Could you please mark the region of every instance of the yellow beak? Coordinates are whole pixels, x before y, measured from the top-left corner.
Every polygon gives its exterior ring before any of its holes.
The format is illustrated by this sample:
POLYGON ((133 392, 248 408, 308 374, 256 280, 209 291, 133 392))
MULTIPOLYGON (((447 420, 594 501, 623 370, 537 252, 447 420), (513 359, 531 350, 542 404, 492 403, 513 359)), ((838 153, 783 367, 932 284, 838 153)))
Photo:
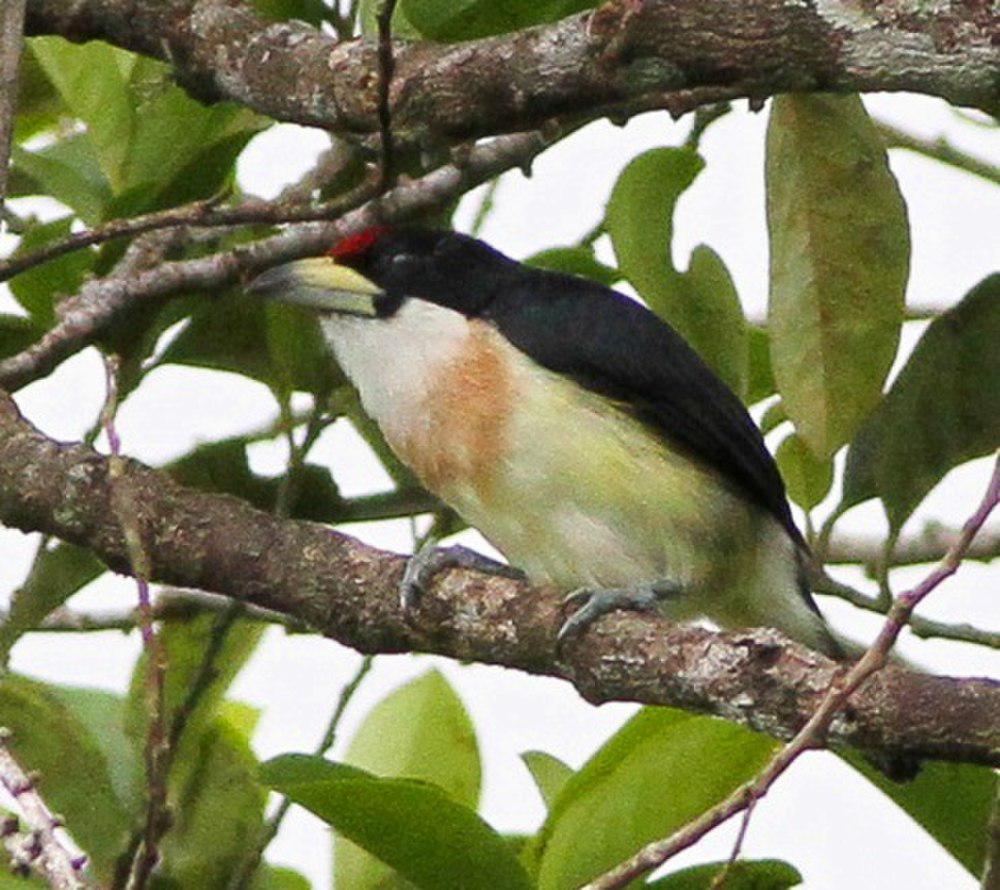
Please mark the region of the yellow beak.
POLYGON ((329 257, 313 257, 273 267, 255 278, 247 288, 247 292, 308 308, 319 312, 345 314, 367 317, 377 317, 375 298, 383 293, 382 289, 349 267, 338 264, 329 257))

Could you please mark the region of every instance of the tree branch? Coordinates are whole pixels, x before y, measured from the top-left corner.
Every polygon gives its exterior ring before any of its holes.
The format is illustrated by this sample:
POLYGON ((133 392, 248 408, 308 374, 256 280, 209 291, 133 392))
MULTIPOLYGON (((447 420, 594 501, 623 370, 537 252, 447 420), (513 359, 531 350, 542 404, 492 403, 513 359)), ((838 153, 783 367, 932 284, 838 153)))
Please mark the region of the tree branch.
MULTIPOLYGON (((712 101, 796 91, 915 91, 995 112, 999 101, 996 74, 996 17, 989 5, 955 0, 923 5, 900 0, 876 0, 861 7, 845 0, 817 3, 794 0, 748 0, 737 5, 725 0, 611 0, 597 9, 545 26, 460 44, 398 43, 394 49, 395 71, 390 88, 394 136, 449 141, 532 128, 555 116, 602 113, 627 106, 667 107, 666 93, 709 88, 712 101)), ((301 23, 262 21, 246 5, 205 0, 76 0, 28 0, 27 25, 29 34, 59 34, 75 41, 98 39, 169 62, 178 80, 201 100, 234 100, 276 118, 344 133, 373 133, 379 131, 378 47, 362 40, 338 42, 301 23)))
POLYGON ((0 361, 0 385, 12 391, 43 376, 87 344, 131 306, 142 301, 166 296, 184 290, 217 290, 278 263, 322 252, 338 239, 379 223, 400 221, 428 211, 512 167, 524 165, 547 146, 551 138, 537 131, 501 137, 472 149, 460 162, 447 164, 418 179, 407 182, 349 212, 335 222, 320 222, 291 227, 280 234, 208 256, 162 263, 152 269, 88 281, 75 296, 64 301, 58 306, 59 321, 39 341, 15 356, 0 361))
MULTIPOLYGON (((405 565, 402 557, 372 548, 322 525, 278 520, 233 498, 184 489, 152 470, 130 460, 117 484, 134 486, 139 526, 154 580, 215 592, 300 618, 328 636, 363 652, 427 652, 565 678, 590 701, 626 700, 673 706, 719 715, 782 738, 791 738, 815 711, 841 667, 767 629, 717 634, 697 627, 675 625, 657 616, 617 614, 603 618, 558 656, 554 640, 564 616, 559 592, 457 569, 441 573, 409 620, 399 611, 397 587, 405 565)), ((902 757, 928 757, 1000 766, 1000 683, 988 680, 933 677, 890 666, 852 697, 850 712, 834 723, 829 742, 902 757)), ((57 445, 22 419, 11 399, 0 395, 0 520, 13 527, 55 535, 91 549, 116 571, 128 570, 128 549, 111 505, 107 460, 85 445, 57 445)))
POLYGON ((54 832, 62 825, 51 812, 39 793, 34 781, 21 767, 8 748, 9 730, 0 729, 0 782, 17 802, 31 830, 32 842, 20 852, 27 864, 36 869, 54 890, 85 890, 90 885, 83 875, 86 857, 74 857, 63 845, 54 832))
POLYGON ((9 163, 17 95, 19 64, 22 46, 25 11, 25 0, 4 0, 0 16, 0 213, 4 209, 7 187, 9 163))

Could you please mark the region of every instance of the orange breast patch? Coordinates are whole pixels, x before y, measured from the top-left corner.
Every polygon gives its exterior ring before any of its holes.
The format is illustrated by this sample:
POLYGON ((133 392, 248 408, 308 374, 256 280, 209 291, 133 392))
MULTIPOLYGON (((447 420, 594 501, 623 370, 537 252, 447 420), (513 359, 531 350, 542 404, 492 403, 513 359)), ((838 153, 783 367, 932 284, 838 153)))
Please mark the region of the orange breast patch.
POLYGON ((454 355, 432 377, 417 417, 394 435, 386 434, 389 443, 403 461, 411 467, 426 487, 446 500, 453 491, 471 489, 481 498, 488 497, 496 471, 504 455, 507 421, 514 404, 512 380, 504 350, 509 349, 487 323, 474 320, 469 322, 469 335, 454 355))

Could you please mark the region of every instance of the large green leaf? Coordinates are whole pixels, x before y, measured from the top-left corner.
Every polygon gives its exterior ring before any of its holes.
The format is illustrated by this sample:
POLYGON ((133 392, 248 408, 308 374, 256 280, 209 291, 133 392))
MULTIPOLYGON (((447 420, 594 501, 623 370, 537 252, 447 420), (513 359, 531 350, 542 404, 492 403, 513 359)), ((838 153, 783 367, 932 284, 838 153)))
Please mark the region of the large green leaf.
POLYGON ((67 112, 64 105, 31 51, 29 43, 21 57, 18 75, 18 93, 13 141, 21 143, 40 133, 53 129, 67 112))
POLYGON ((61 542, 38 552, 28 575, 22 585, 13 594, 8 615, 0 627, 0 663, 5 663, 13 645, 25 632, 38 626, 51 611, 64 603, 76 592, 106 571, 106 567, 88 549, 61 542))
POLYGON ((444 887, 460 887, 466 890, 525 890, 531 886, 529 878, 504 839, 469 808, 457 802, 436 785, 409 779, 381 779, 359 769, 304 755, 289 755, 270 761, 262 767, 262 780, 332 825, 335 830, 386 863, 418 887, 439 890, 444 887))
POLYGON ((985 278, 956 305, 931 323, 885 398, 857 434, 848 453, 841 510, 876 496, 882 499, 892 528, 898 529, 923 498, 948 471, 963 462, 992 453, 1000 441, 1000 273, 985 278))
POLYGON ((829 457, 850 438, 881 396, 882 385, 895 357, 902 322, 909 261, 909 235, 905 205, 888 164, 883 142, 857 96, 787 95, 774 99, 768 128, 766 170, 767 213, 770 242, 770 287, 769 328, 773 366, 782 400, 800 435, 819 458, 829 457))
POLYGON ((97 742, 90 730, 97 725, 96 721, 83 722, 64 698, 45 685, 8 673, 0 681, 0 724, 12 731, 10 747, 25 770, 37 771, 39 789, 50 807, 64 816, 69 831, 89 854, 95 875, 104 882, 110 878, 116 858, 126 844, 132 825, 131 816, 116 791, 122 787, 112 776, 107 739, 97 742))
MULTIPOLYGON (((432 783, 448 794, 452 799, 474 811, 478 805, 481 779, 481 766, 474 728, 462 703, 443 675, 438 670, 431 670, 392 693, 372 709, 350 743, 345 759, 348 764, 383 777, 414 779, 432 783)), ((389 867, 339 835, 335 840, 334 855, 335 885, 360 890, 380 888, 392 883, 393 875, 389 867)))
POLYGON ((674 268, 671 256, 674 210, 677 201, 705 165, 700 156, 688 148, 662 148, 650 150, 632 160, 618 177, 606 208, 605 227, 613 243, 620 271, 654 312, 672 325, 735 392, 742 396, 746 393, 748 356, 746 321, 734 286, 722 259, 704 244, 694 248, 686 273, 674 268))
POLYGON ((770 342, 766 330, 752 325, 748 325, 748 383, 745 401, 751 405, 756 403, 776 392, 777 387, 774 378, 770 355, 770 342))
MULTIPOLYGON (((439 41, 454 41, 474 39, 491 35, 516 31, 530 26, 558 20, 574 13, 597 6, 597 0, 401 0, 400 6, 408 21, 422 36, 439 41)), ((377 0, 373 5, 377 9, 377 0)))
MULTIPOLYGON (((739 860, 730 866, 723 886, 729 890, 786 890, 802 883, 802 876, 792 865, 780 860, 739 860)), ((727 863, 710 863, 681 870, 645 885, 650 890, 712 890, 716 887, 715 882, 727 863)))
POLYGON ((915 778, 899 783, 892 781, 863 758, 853 753, 840 751, 839 755, 894 801, 942 845, 972 874, 978 877, 982 871, 987 848, 989 819, 997 784, 996 773, 987 767, 925 760, 915 778))
POLYGON ((168 798, 173 816, 173 823, 161 846, 164 862, 162 869, 177 887, 226 887, 231 876, 246 856, 248 840, 259 836, 267 793, 258 778, 259 766, 250 748, 249 737, 257 713, 246 706, 227 705, 222 715, 199 733, 195 742, 183 748, 172 772, 168 798))
POLYGON ((757 773, 776 749, 776 741, 723 721, 666 708, 648 708, 639 712, 566 783, 538 837, 536 851, 540 889, 557 890, 579 886, 615 865, 648 841, 670 834, 718 802, 757 773))

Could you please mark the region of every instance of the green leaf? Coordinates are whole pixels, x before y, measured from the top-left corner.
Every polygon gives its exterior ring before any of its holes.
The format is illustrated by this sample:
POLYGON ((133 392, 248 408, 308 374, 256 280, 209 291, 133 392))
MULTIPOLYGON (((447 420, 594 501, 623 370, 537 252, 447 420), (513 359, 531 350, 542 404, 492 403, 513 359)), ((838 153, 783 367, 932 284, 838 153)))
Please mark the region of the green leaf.
POLYGON ((182 748, 172 773, 168 797, 174 821, 161 846, 164 860, 163 871, 180 887, 226 887, 232 874, 245 857, 248 839, 259 835, 267 794, 258 779, 259 766, 250 748, 248 736, 257 712, 247 707, 227 706, 225 714, 199 733, 194 743, 182 748))
POLYGON ((112 197, 110 187, 99 167, 89 135, 76 133, 35 151, 29 151, 17 146, 12 147, 12 164, 9 194, 13 197, 36 195, 50 196, 70 208, 88 225, 94 225, 104 220, 112 197))
MULTIPOLYGON (((780 860, 761 860, 757 861, 739 860, 730 867, 724 885, 728 890, 786 890, 802 883, 802 876, 792 865, 780 860)), ((690 867, 671 874, 644 886, 650 890, 712 890, 716 876, 725 868, 726 863, 720 862, 690 867)))
POLYGON ((820 460, 815 456, 801 437, 793 433, 781 442, 775 455, 778 466, 785 483, 790 499, 807 511, 819 504, 826 496, 832 486, 833 478, 833 459, 820 460))
POLYGON ((989 818, 997 786, 997 775, 988 767, 932 761, 924 761, 916 778, 900 783, 892 781, 857 754, 840 751, 839 756, 862 774, 903 809, 961 863, 972 875, 979 877, 983 868, 987 847, 989 818))
POLYGON ((762 417, 759 425, 762 433, 766 436, 780 425, 788 420, 787 414, 785 413, 783 405, 779 399, 769 406, 762 417))
POLYGON ((306 22, 318 28, 326 20, 327 8, 321 0, 252 0, 252 7, 261 17, 277 21, 283 21, 291 19, 306 22))
POLYGON ((584 246, 573 246, 543 250, 525 259, 525 264, 542 269, 574 275, 592 280, 609 287, 621 280, 622 274, 616 269, 597 260, 592 249, 584 246))
POLYGON ((752 405, 773 394, 778 390, 774 377, 770 353, 770 341, 766 330, 749 324, 747 328, 748 340, 748 386, 745 400, 747 404, 752 405))
POLYGON ((552 755, 539 751, 530 751, 520 754, 521 758, 531 774, 547 808, 551 808, 557 797, 574 773, 571 767, 552 755))
POLYGON ((171 82, 168 66, 97 41, 78 46, 56 37, 34 38, 31 45, 36 59, 69 111, 83 122, 101 170, 116 199, 109 215, 124 216, 214 195, 231 177, 235 157, 251 136, 267 124, 263 118, 235 105, 202 106, 171 82))
MULTIPOLYGON (((28 311, 37 326, 47 329, 55 323, 55 305, 57 298, 75 293, 92 270, 96 259, 96 252, 85 249, 71 252, 14 276, 9 283, 14 297, 23 308, 28 311)), ((64 217, 50 222, 33 226, 22 237, 13 257, 18 257, 32 253, 52 242, 61 240, 71 233, 72 217, 64 217)))
POLYGON ((105 751, 70 707, 46 685, 7 673, 0 682, 0 725, 12 730, 10 747, 25 770, 38 771, 40 792, 53 810, 63 815, 70 832, 90 856, 95 875, 102 881, 110 880, 116 858, 125 846, 132 827, 131 817, 118 798, 105 751))
MULTIPOLYGON (((473 812, 478 805, 481 780, 481 766, 475 731, 467 712, 451 686, 439 671, 431 670, 391 693, 371 710, 350 743, 345 758, 346 763, 383 777, 416 779, 432 783, 473 812)), ((393 878, 387 867, 344 838, 336 837, 334 851, 335 885, 363 890, 382 887, 393 878)))
POLYGON ((68 708, 87 730, 90 736, 102 753, 107 763, 108 775, 117 798, 125 812, 137 819, 144 801, 143 784, 141 777, 143 767, 139 748, 132 743, 125 731, 125 700, 122 696, 94 689, 59 686, 50 686, 49 691, 68 708))
POLYGON ((84 586, 105 572, 106 568, 89 550, 66 543, 58 543, 38 552, 24 583, 13 594, 7 618, 0 627, 0 663, 6 663, 11 648, 24 633, 38 626, 46 616, 84 586))
POLYGON ((461 887, 465 890, 527 890, 532 883, 503 838, 467 807, 459 803, 435 785, 408 779, 381 779, 355 768, 304 755, 285 755, 263 765, 262 780, 323 819, 339 833, 378 858, 419 887, 438 890, 443 887, 461 887))
POLYGON ((21 316, 4 313, 0 313, 0 359, 18 353, 42 336, 44 329, 38 327, 29 319, 21 316))
POLYGON ((881 396, 883 383, 897 351, 909 264, 909 235, 905 204, 888 165, 883 142, 857 96, 813 95, 780 95, 773 102, 767 137, 766 182, 768 227, 770 239, 770 290, 769 327, 772 359, 780 393, 796 429, 819 458, 830 457, 850 439, 881 396))
POLYGON ((166 364, 182 364, 235 372, 258 380, 279 391, 287 388, 316 393, 325 393, 343 381, 328 351, 315 318, 291 306, 270 304, 238 292, 231 293, 203 303, 162 354, 160 362, 166 364))
POLYGON ((252 890, 311 890, 311 884, 303 875, 291 869, 264 864, 256 873, 252 886, 252 890))
POLYGON ((400 5, 408 21, 420 34, 429 39, 446 42, 473 39, 520 30, 529 26, 555 21, 577 12, 598 6, 597 0, 401 0, 400 5))
POLYGON ((667 836, 726 797, 731 791, 757 774, 775 750, 778 742, 723 721, 666 708, 646 708, 639 712, 570 779, 558 797, 537 839, 540 890, 580 886, 615 865, 651 839, 667 836))
POLYGON ((606 208, 605 227, 610 236, 621 272, 652 310, 673 326, 734 391, 741 395, 746 393, 748 354, 746 323, 734 285, 721 258, 704 244, 697 247, 692 253, 687 272, 676 270, 671 259, 674 209, 678 199, 705 166, 701 157, 688 148, 662 148, 650 150, 632 160, 618 177, 606 208))
POLYGON ((1000 440, 1000 300, 1000 274, 993 274, 976 285, 958 304, 931 322, 884 399, 859 431, 848 452, 840 512, 874 496, 882 499, 891 527, 897 531, 920 502, 948 471, 963 462, 992 453, 1000 440))
MULTIPOLYGON (((200 694, 195 707, 186 720, 185 739, 194 743, 200 736, 202 727, 214 719, 226 690, 253 653, 266 627, 263 623, 239 619, 230 626, 219 646, 213 643, 220 617, 208 613, 188 619, 162 622, 159 636, 167 667, 165 687, 165 712, 168 725, 179 708, 186 704, 192 686, 200 675, 206 652, 213 646, 216 650, 212 663, 211 678, 200 694)), ((145 653, 138 660, 133 672, 127 705, 126 728, 132 738, 146 739, 148 717, 147 657, 145 653)))

